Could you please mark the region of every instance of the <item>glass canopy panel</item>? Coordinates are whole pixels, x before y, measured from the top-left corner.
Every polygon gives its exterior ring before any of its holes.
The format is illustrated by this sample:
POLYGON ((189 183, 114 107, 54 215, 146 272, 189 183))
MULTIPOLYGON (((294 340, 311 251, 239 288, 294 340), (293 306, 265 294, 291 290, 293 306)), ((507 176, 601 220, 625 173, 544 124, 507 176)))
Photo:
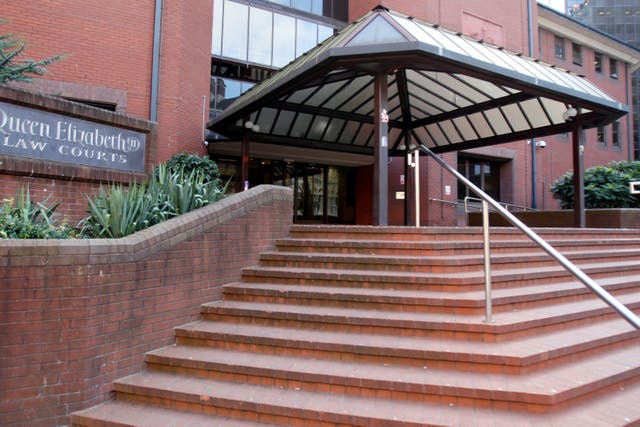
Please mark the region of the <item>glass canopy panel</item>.
POLYGON ((441 129, 437 124, 431 124, 426 126, 426 131, 430 134, 433 139, 434 143, 438 146, 449 145, 449 141, 441 129))
POLYGON ((316 106, 316 107, 326 102, 344 85, 344 81, 335 82, 323 85, 316 93, 312 95, 310 99, 305 102, 305 105, 316 106))
POLYGON ((567 107, 564 103, 546 98, 539 98, 544 108, 552 119, 554 124, 558 124, 565 123, 563 115, 565 111, 566 113, 567 107))
POLYGON ((272 133, 276 135, 287 135, 294 119, 295 119, 296 113, 292 111, 281 110, 273 128, 272 133))
POLYGON ((531 129, 531 126, 529 125, 517 104, 512 104, 501 107, 504 114, 508 119, 511 126, 515 131, 522 131, 531 129))
POLYGON ((297 118, 292 128, 290 136, 296 138, 304 138, 308 131, 311 123, 314 117, 313 115, 304 113, 300 113, 297 118))
POLYGON ((363 104, 367 102, 371 98, 372 100, 372 92, 367 90, 363 90, 358 93, 340 108, 341 111, 353 112, 357 109, 363 104))
POLYGON ((406 42, 407 40, 404 36, 385 19, 380 15, 378 15, 369 22, 369 23, 346 44, 346 46, 363 46, 406 42))
POLYGON ((538 128, 547 126, 552 124, 547 117, 544 111, 537 98, 535 99, 528 100, 520 103, 529 121, 534 128, 538 128))
POLYGON ((412 130, 413 134, 416 138, 420 142, 426 145, 427 147, 432 148, 437 145, 428 133, 424 127, 419 127, 412 130))
POLYGON ((338 109, 344 103, 349 99, 353 97, 358 93, 366 90, 365 88, 372 80, 370 76, 363 76, 355 79, 346 87, 337 93, 333 95, 324 106, 325 108, 334 109, 338 109))
POLYGON ((307 135, 308 139, 316 140, 320 140, 325 131, 329 121, 329 118, 322 116, 316 116, 307 135))
POLYGON ((468 116, 467 117, 475 130, 481 138, 490 138, 495 136, 493 131, 485 116, 481 113, 475 113, 468 116))
POLYGON ((355 141, 355 145, 366 146, 371 140, 371 136, 374 130, 373 125, 364 123, 356 136, 355 141))
POLYGON ((316 86, 307 88, 299 90, 298 90, 291 94, 287 99, 288 102, 297 103, 301 103, 311 95, 317 88, 316 86))
POLYGON ((495 132, 499 135, 511 133, 511 130, 508 125, 502 113, 498 108, 493 108, 495 109, 485 110, 485 116, 490 123, 495 132))
POLYGON ((490 82, 484 81, 473 77, 460 74, 455 74, 455 76, 474 88, 489 98, 494 99, 502 97, 510 94, 502 88, 490 82))
POLYGON ((441 111, 453 111, 457 107, 449 102, 448 102, 437 97, 432 93, 427 90, 431 88, 425 88, 420 86, 412 81, 409 81, 408 83, 410 93, 416 97, 424 100, 433 106, 441 111))
POLYGON ((456 129, 451 120, 445 120, 447 121, 440 122, 440 126, 443 132, 451 143, 458 143, 463 142, 463 139, 459 132, 456 129))
POLYGON ((459 93, 452 91, 445 83, 441 81, 438 75, 443 73, 427 72, 416 72, 420 79, 421 77, 420 84, 425 87, 431 92, 440 98, 442 98, 448 102, 459 107, 463 107, 471 105, 471 102, 459 93))
POLYGON ((439 31, 439 30, 431 26, 426 24, 418 23, 414 21, 419 29, 425 32, 429 37, 436 42, 431 44, 435 47, 443 48, 449 51, 457 53, 466 56, 465 51, 460 48, 457 44, 453 42, 439 31))
POLYGON ((249 41, 248 60, 255 63, 267 65, 271 65, 272 43, 271 45, 273 25, 272 24, 272 12, 250 6, 249 21, 249 41))
POLYGON ((402 131, 401 129, 395 128, 391 128, 390 130, 389 128, 388 139, 389 149, 393 148, 393 145, 397 142, 401 135, 402 131))
POLYGON ((340 132, 341 132, 345 124, 345 120, 339 119, 332 119, 329 123, 325 135, 323 139, 329 142, 336 142, 340 132))
POLYGON ((339 138, 340 143, 350 144, 354 143, 356 136, 361 124, 355 121, 348 121, 342 133, 339 138))
POLYGON ((466 141, 478 139, 478 136, 471 125, 467 117, 460 117, 452 119, 457 129, 461 134, 462 138, 466 141))
POLYGON ((260 112, 257 125, 258 124, 262 132, 267 133, 269 132, 273 125, 275 120, 278 113, 278 110, 270 108, 263 108, 260 112))
POLYGON ((375 99, 371 98, 359 108, 355 111, 355 113, 367 116, 371 116, 374 110, 374 100, 375 99))
POLYGON ((475 103, 485 102, 490 99, 486 95, 476 89, 467 83, 458 79, 453 75, 446 73, 436 72, 437 80, 447 87, 449 87, 453 92, 461 94, 468 98, 470 102, 475 103))
POLYGON ((326 26, 319 24, 318 27, 318 38, 317 36, 318 44, 322 42, 333 35, 335 30, 331 27, 326 26))
POLYGON ((414 96, 410 96, 409 102, 412 114, 417 119, 434 116, 442 113, 442 111, 436 108, 430 104, 421 99, 414 96))

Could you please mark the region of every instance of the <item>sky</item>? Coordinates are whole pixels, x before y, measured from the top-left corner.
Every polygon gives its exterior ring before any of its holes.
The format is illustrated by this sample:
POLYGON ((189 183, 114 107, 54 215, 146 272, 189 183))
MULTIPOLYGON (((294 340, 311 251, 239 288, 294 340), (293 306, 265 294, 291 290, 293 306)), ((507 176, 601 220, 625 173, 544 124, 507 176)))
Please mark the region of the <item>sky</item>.
POLYGON ((537 0, 539 1, 537 2, 555 9, 560 12, 563 13, 565 12, 564 8, 565 0, 537 0))

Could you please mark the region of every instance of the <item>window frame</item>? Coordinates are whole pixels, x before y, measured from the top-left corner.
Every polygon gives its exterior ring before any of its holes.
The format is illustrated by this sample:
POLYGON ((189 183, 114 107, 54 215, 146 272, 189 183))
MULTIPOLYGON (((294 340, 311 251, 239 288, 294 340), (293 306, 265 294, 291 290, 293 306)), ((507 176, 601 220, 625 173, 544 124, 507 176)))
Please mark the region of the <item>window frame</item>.
POLYGON ((566 58, 565 40, 562 36, 554 35, 554 56, 555 58, 565 60, 566 58))
POLYGON ((582 45, 578 44, 579 43, 572 42, 572 63, 575 65, 582 66, 583 64, 583 52, 582 45))

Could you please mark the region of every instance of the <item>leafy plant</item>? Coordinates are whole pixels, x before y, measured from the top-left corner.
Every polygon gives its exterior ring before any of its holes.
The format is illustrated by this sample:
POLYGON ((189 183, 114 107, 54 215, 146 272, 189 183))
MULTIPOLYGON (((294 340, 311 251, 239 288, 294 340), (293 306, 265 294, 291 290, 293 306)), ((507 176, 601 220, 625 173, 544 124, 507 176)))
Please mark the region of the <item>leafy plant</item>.
POLYGON ((0 207, 0 238, 41 239, 57 239, 72 238, 77 236, 77 230, 71 227, 67 226, 65 222, 58 224, 58 219, 54 215, 59 203, 49 204, 50 195, 42 202, 33 202, 31 199, 29 188, 25 188, 21 188, 16 194, 15 198, 3 200, 3 204, 0 207))
POLYGON ((219 171, 216 163, 212 160, 205 156, 201 157, 196 154, 180 153, 171 157, 165 164, 167 169, 174 172, 181 171, 188 173, 195 171, 202 173, 205 182, 217 181, 219 178, 219 171))
MULTIPOLYGON (((634 161, 627 161, 623 162, 614 162, 606 166, 598 166, 587 169, 584 174, 585 196, 585 208, 640 208, 640 198, 636 195, 630 194, 629 187, 629 181, 640 180, 640 162, 634 161)), ((573 172, 569 171, 555 181, 550 187, 554 197, 559 200, 563 209, 572 209, 574 202, 573 172)))
MULTIPOLYGON (((112 185, 107 189, 101 186, 98 194, 94 196, 94 200, 89 200, 89 216, 83 220, 82 233, 87 237, 103 237, 116 238, 128 235, 176 216, 204 206, 223 198, 227 186, 219 187, 217 178, 209 180, 210 175, 196 167, 186 166, 178 163, 171 167, 164 163, 157 167, 148 185, 138 184, 131 185, 128 189, 121 185, 112 185)), ((207 170, 210 174, 213 169, 207 164, 207 170)))

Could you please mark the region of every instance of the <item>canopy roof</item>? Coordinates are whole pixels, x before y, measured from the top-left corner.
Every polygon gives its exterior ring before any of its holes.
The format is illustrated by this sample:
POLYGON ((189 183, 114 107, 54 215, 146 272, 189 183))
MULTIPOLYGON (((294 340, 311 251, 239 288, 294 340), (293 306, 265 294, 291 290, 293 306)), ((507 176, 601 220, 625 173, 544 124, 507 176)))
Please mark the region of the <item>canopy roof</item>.
POLYGON ((570 131, 572 127, 565 113, 571 106, 581 112, 583 126, 587 128, 608 124, 627 113, 627 107, 613 99, 581 76, 440 27, 378 7, 241 96, 209 125, 211 129, 230 138, 241 138, 246 120, 258 125, 251 137, 251 141, 365 154, 372 154, 374 144, 374 74, 384 71, 387 75, 390 154, 403 154, 403 137, 407 135, 438 153, 490 145, 570 131))

